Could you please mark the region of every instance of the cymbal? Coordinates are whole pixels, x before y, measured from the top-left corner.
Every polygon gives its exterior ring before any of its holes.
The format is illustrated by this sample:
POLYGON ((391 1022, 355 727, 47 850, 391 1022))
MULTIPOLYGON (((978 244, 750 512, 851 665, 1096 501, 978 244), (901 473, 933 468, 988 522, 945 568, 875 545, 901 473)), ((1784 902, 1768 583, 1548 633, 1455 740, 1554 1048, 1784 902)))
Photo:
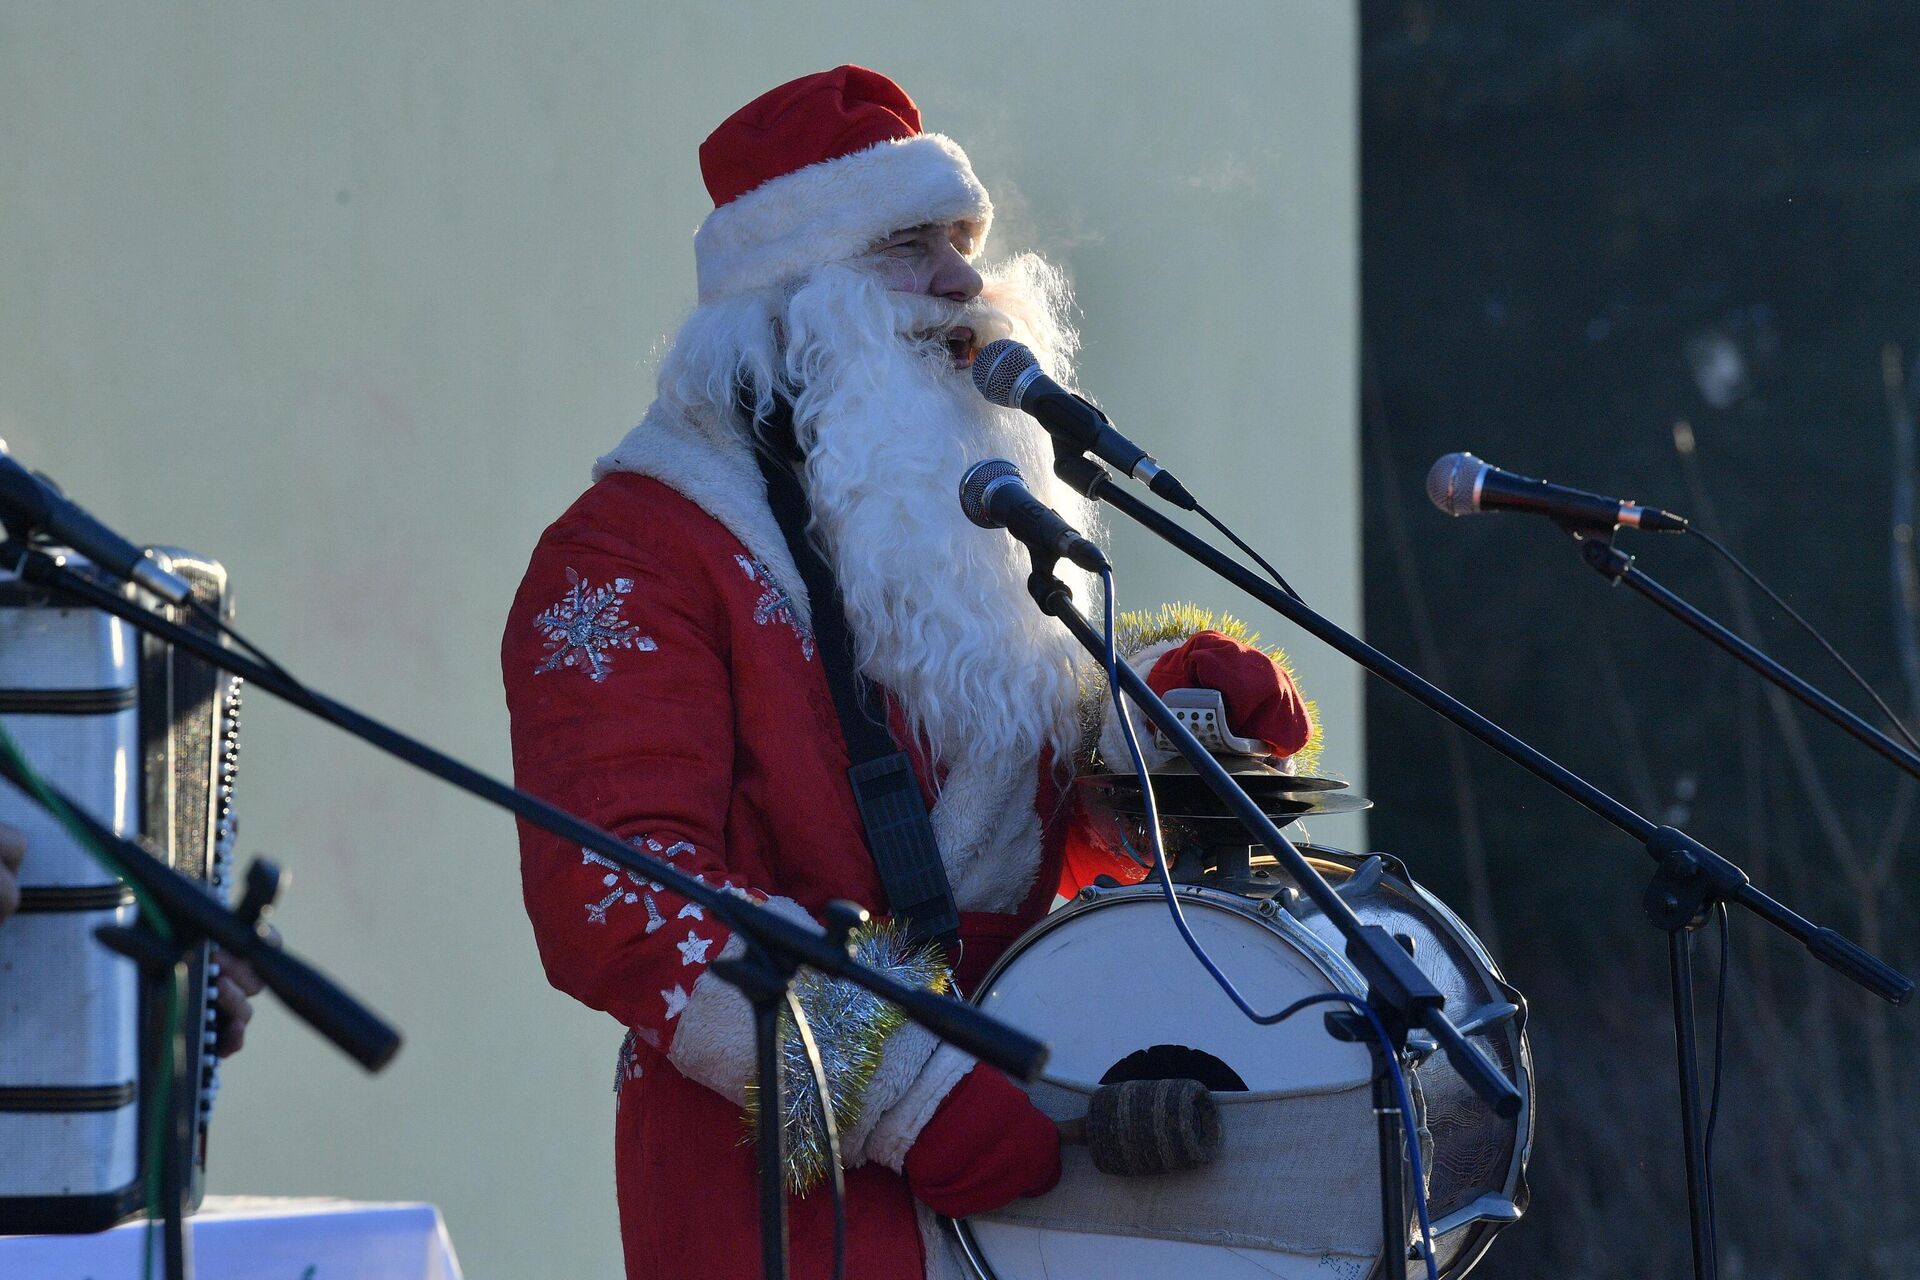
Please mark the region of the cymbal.
MULTIPOLYGON (((1330 800, 1324 793, 1346 790, 1348 783, 1335 779, 1283 773, 1259 762, 1243 758, 1236 760, 1221 759, 1234 779, 1264 809, 1269 803, 1299 805, 1309 796, 1330 800)), ((1208 815, 1227 812, 1205 780, 1181 759, 1151 774, 1156 798, 1165 809, 1208 815)), ((1109 803, 1124 802, 1127 796, 1139 796, 1138 776, 1131 772, 1086 775, 1079 782, 1109 797, 1109 803)), ((1348 811, 1352 806, 1339 809, 1327 808, 1320 812, 1348 811)))
MULTIPOLYGON (((1308 777, 1262 767, 1257 770, 1232 769, 1233 777, 1268 817, 1290 819, 1318 814, 1350 814, 1373 806, 1373 799, 1346 793, 1346 783, 1327 777, 1308 777)), ((1224 818, 1233 821, 1233 813, 1196 772, 1166 768, 1151 774, 1161 818, 1203 819, 1224 818)), ((1140 796, 1140 778, 1132 773, 1091 773, 1078 781, 1099 797, 1105 805, 1122 814, 1145 814, 1146 805, 1140 796)))
MULTIPOLYGON (((1373 807, 1370 798, 1351 793, 1321 792, 1286 796, 1255 797, 1259 808, 1280 825, 1300 817, 1361 811, 1373 807)), ((1203 797, 1195 795, 1176 799, 1164 796, 1160 781, 1155 779, 1155 792, 1161 819, 1178 820, 1193 826, 1222 823, 1237 830, 1240 822, 1210 791, 1203 797)), ((1102 794, 1101 801, 1116 812, 1132 816, 1144 816, 1145 806, 1138 789, 1129 793, 1108 791, 1102 794)))

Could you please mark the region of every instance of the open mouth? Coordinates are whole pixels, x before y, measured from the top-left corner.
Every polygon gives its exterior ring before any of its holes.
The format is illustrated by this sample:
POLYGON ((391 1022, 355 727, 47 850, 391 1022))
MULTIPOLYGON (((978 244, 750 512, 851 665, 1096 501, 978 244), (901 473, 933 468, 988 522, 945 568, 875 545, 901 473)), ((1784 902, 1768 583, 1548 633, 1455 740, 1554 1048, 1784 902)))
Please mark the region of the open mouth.
POLYGON ((947 349, 951 364, 959 370, 971 366, 975 352, 976 335, 972 327, 958 326, 947 331, 943 340, 947 349))

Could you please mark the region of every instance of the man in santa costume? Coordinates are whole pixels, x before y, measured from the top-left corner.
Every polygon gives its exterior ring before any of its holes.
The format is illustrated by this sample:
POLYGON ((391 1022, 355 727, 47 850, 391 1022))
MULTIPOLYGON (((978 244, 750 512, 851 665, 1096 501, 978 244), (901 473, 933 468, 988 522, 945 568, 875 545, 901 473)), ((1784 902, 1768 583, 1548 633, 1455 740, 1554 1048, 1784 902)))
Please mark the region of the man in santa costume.
MULTIPOLYGON (((815 608, 775 514, 756 448, 790 458, 838 594, 860 675, 882 691, 895 741, 911 756, 961 924, 952 951, 908 945, 895 930, 864 935, 858 952, 911 982, 964 992, 1055 898, 1096 873, 1140 870, 1076 845, 1072 776, 1091 758, 1099 684, 1071 638, 1025 596, 1026 556, 1010 536, 970 526, 955 499, 961 472, 985 457, 1014 460, 1036 493, 1080 528, 1092 527, 1087 502, 1051 478, 1049 441, 1028 418, 985 402, 966 373, 974 349, 999 335, 1022 340, 1061 378, 1074 348, 1060 277, 1031 255, 979 270, 993 208, 958 144, 922 129, 914 102, 884 75, 848 65, 781 85, 727 119, 699 150, 714 209, 694 236, 700 299, 661 363, 657 398, 639 425, 594 467, 594 484, 541 536, 505 627, 503 663, 518 783, 677 866, 797 918, 817 919, 830 899, 853 899, 884 915, 887 904, 847 774, 850 758, 813 629, 815 608)), ((524 897, 550 981, 629 1028, 616 1070, 616 1171, 629 1277, 746 1277, 759 1266, 753 1148, 744 1141, 754 1053, 747 1004, 710 966, 742 945, 699 907, 593 854, 522 825, 524 897)), ((1059 1132, 1016 1085, 858 992, 804 972, 798 986, 826 1060, 846 1173, 850 1278, 961 1275, 936 1215, 969 1216, 1048 1189, 1059 1176, 1059 1132)), ((1126 646, 1157 687, 1206 684, 1226 692, 1232 729, 1290 754, 1308 742, 1311 715, 1287 675, 1259 650, 1175 620, 1126 646)), ((806 1079, 787 1079, 792 1274, 825 1278, 833 1239, 819 1122, 806 1079)), ((1092 584, 1062 568, 1083 604, 1092 584)))

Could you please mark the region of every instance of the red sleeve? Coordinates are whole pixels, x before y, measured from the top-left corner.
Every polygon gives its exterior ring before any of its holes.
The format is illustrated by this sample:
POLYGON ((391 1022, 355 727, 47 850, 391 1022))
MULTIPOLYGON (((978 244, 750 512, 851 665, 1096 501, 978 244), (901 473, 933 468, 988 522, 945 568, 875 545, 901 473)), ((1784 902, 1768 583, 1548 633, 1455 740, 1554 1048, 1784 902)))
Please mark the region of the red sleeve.
MULTIPOLYGON (((663 548, 655 537, 644 547, 569 517, 549 529, 537 546, 505 626, 502 659, 517 785, 712 883, 746 889, 728 874, 722 839, 732 781, 733 715, 724 643, 723 604, 692 557, 663 548)), ((521 822, 522 890, 543 963, 551 984, 635 1029, 664 1052, 693 987, 729 936, 701 907, 593 853, 521 822)))

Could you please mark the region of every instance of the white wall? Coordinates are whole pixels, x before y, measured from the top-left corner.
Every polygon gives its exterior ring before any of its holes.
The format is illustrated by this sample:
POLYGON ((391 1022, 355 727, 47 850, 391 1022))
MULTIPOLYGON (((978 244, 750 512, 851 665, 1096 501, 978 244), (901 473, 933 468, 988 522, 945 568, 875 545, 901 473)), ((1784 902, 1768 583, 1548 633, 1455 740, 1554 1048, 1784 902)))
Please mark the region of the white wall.
MULTIPOLYGON (((612 4, 358 3, 9 4, 0 21, 0 437, 98 513, 140 539, 189 545, 226 561, 237 584, 243 629, 315 685, 498 773, 508 768, 495 653, 501 617, 537 532, 585 485, 587 465, 648 403, 652 355, 692 299, 691 232, 707 209, 694 148, 723 115, 776 82, 847 60, 881 68, 907 85, 933 127, 963 140, 1002 211, 996 248, 1035 247, 1065 262, 1086 315, 1082 383, 1336 619, 1357 627, 1355 18, 1345 0, 1258 0, 1190 5, 1059 3, 612 4)), ((614 1025, 545 988, 519 906, 511 821, 255 694, 247 704, 241 787, 243 849, 271 852, 295 871, 280 922, 291 943, 400 1022, 410 1041, 390 1071, 368 1079, 269 1003, 229 1075, 214 1133, 214 1190, 430 1199, 442 1205, 473 1277, 610 1276, 619 1272, 609 1156, 614 1025)), ((1339 660, 1254 612, 1267 638, 1287 643, 1328 722, 1327 766, 1361 779, 1359 683, 1339 660)), ((1124 529, 1115 538, 1124 601, 1234 600, 1159 546, 1124 529)), ((1314 824, 1322 840, 1359 841, 1350 821, 1314 824)))

